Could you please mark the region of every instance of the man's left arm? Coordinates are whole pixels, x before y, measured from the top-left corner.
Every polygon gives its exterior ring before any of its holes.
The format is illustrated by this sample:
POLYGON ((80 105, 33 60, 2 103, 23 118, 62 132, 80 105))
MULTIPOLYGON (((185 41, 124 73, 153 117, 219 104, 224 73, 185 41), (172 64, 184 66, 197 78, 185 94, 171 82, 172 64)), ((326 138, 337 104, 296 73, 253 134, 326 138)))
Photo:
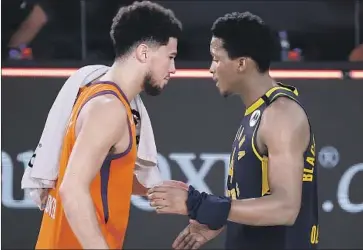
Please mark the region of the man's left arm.
POLYGON ((271 194, 260 198, 237 200, 232 200, 230 211, 227 220, 242 224, 258 226, 283 225, 293 225, 300 211, 302 191, 302 183, 304 163, 303 155, 308 145, 310 137, 310 130, 307 117, 303 109, 294 101, 284 98, 280 98, 273 103, 270 107, 266 109, 262 118, 259 131, 261 142, 268 148, 268 179, 271 194))

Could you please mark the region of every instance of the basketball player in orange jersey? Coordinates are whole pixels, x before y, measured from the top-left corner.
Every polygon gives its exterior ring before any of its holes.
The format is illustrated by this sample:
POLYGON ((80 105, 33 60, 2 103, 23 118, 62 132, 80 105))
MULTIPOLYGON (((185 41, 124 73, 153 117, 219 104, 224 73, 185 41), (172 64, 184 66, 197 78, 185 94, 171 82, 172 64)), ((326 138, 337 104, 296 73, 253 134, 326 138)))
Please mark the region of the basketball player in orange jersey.
POLYGON ((120 8, 113 20, 110 34, 113 42, 116 55, 114 63, 108 72, 81 89, 74 105, 64 140, 61 154, 59 174, 56 186, 49 194, 46 212, 44 213, 36 249, 118 249, 122 248, 128 223, 131 196, 133 189, 133 171, 136 158, 136 142, 135 128, 129 102, 142 91, 154 96, 159 94, 170 78, 170 74, 176 73, 174 59, 177 53, 177 40, 181 32, 181 24, 171 11, 157 4, 146 1, 136 2, 129 6, 120 8))

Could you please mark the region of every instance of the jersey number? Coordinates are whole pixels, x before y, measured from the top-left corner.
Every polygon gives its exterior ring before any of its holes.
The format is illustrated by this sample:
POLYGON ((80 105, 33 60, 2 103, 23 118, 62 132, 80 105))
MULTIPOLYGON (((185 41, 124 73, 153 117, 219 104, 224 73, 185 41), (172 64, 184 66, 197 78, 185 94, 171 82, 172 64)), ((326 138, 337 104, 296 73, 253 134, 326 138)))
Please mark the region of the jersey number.
POLYGON ((48 197, 46 207, 44 212, 49 215, 52 219, 55 219, 56 208, 57 202, 55 198, 50 195, 48 195, 48 197))
POLYGON ((311 244, 318 244, 319 232, 319 226, 315 225, 313 225, 311 230, 310 239, 311 244))

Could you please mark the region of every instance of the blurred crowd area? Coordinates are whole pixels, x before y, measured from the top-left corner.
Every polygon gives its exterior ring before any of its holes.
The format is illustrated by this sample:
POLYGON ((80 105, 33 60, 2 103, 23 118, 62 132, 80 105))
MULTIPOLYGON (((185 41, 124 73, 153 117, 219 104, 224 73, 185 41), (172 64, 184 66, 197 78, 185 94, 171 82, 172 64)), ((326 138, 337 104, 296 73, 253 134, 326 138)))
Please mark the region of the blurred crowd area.
MULTIPOLYGON (((210 32, 211 25, 216 18, 230 12, 237 11, 241 12, 248 11, 258 15, 271 26, 276 35, 277 47, 274 61, 363 61, 363 0, 351 0, 333 1, 329 0, 311 1, 222 1, 212 0, 196 1, 192 0, 184 1, 154 1, 172 9, 183 23, 184 33, 179 43, 179 52, 178 59, 202 61, 210 60, 209 50, 210 32)), ((34 61, 65 60, 69 61, 86 60, 112 60, 114 55, 109 34, 112 19, 120 6, 134 2, 129 0, 2 0, 2 60, 6 62, 24 60, 34 61)))

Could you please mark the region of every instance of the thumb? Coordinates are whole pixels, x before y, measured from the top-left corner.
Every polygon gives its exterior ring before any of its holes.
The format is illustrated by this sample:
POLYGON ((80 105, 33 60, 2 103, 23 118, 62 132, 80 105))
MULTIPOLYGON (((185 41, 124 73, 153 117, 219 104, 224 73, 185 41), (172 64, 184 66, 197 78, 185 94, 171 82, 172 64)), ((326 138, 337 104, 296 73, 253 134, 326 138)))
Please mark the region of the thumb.
POLYGON ((196 220, 190 219, 189 222, 191 224, 199 224, 196 220))

